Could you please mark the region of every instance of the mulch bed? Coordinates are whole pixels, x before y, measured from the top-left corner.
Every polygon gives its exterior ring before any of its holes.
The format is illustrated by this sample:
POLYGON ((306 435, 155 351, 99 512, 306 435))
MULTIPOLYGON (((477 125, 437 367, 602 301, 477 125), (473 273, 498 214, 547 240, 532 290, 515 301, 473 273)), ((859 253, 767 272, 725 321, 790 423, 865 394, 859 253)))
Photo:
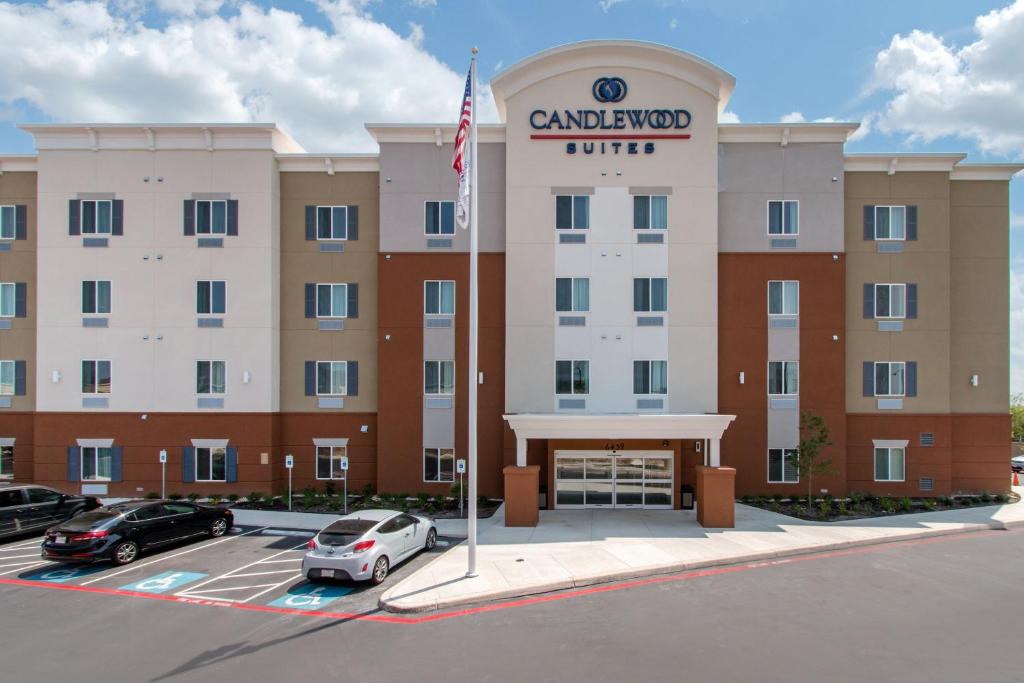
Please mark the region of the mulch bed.
MULTIPOLYGON (((468 508, 468 501, 464 502, 464 511, 460 514, 457 499, 428 499, 425 506, 418 497, 376 496, 366 499, 360 495, 349 495, 348 513, 356 512, 363 509, 388 509, 407 512, 436 519, 456 519, 467 516, 468 508)), ((307 501, 304 496, 298 495, 293 497, 292 512, 313 513, 336 515, 344 514, 341 496, 318 496, 307 501)), ((279 496, 272 499, 255 502, 246 500, 235 503, 230 507, 238 509, 277 511, 288 511, 286 501, 279 496)), ((491 517, 504 501, 498 500, 478 501, 477 518, 482 519, 491 517)))
POLYGON ((825 498, 815 499, 813 506, 808 506, 806 498, 760 497, 744 497, 737 502, 801 519, 830 522, 892 516, 925 512, 964 509, 972 507, 993 506, 1019 502, 1020 496, 1015 493, 1003 494, 985 494, 966 496, 922 498, 896 498, 872 496, 858 496, 842 499, 825 498))

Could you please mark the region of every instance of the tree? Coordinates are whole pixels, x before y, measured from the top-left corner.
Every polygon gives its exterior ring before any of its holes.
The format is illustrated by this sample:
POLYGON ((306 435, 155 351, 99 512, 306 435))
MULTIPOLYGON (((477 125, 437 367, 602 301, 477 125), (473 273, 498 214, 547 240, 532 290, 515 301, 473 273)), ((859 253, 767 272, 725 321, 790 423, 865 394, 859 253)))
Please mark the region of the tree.
POLYGON ((823 450, 833 444, 829 439, 829 430, 823 418, 808 412, 802 412, 801 417, 801 438, 797 451, 795 464, 800 478, 806 478, 808 495, 808 506, 813 499, 813 477, 831 474, 832 469, 832 457, 823 457, 823 450))
POLYGON ((1016 394, 1011 397, 1010 409, 1012 428, 1012 437, 1014 441, 1020 442, 1024 442, 1024 394, 1016 394))

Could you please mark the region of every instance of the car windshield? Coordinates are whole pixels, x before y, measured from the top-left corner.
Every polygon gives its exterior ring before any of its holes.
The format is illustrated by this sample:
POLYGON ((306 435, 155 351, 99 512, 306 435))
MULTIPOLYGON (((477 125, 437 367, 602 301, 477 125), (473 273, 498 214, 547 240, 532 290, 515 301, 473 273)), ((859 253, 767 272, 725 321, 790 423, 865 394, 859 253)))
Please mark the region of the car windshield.
POLYGON ((379 520, 369 520, 354 518, 339 520, 333 523, 320 532, 318 536, 318 542, 323 545, 347 545, 352 543, 379 523, 379 520))
POLYGON ((115 506, 105 508, 100 508, 79 514, 61 525, 61 528, 72 530, 88 530, 102 528, 120 519, 121 515, 129 510, 115 506))

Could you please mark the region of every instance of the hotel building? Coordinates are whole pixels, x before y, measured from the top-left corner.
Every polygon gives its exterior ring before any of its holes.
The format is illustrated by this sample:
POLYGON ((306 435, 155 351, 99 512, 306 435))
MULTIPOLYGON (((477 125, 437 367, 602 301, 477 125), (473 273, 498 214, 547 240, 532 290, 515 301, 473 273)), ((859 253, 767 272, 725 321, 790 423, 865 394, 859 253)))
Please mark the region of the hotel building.
MULTIPOLYGON (((814 480, 816 492, 924 496, 1007 489, 1009 452, 1008 181, 1022 164, 965 164, 963 154, 846 154, 843 146, 858 124, 718 124, 735 83, 731 74, 692 55, 667 47, 631 41, 593 41, 553 48, 507 69, 490 82, 501 122, 479 126, 480 343, 478 476, 481 494, 536 499, 548 507, 680 507, 687 486, 703 497, 806 492, 793 461, 803 412, 822 417, 830 430, 832 472, 814 480)), ((347 457, 350 490, 447 494, 467 449, 468 237, 454 222, 453 123, 366 125, 380 147, 377 154, 310 154, 273 124, 45 124, 20 126, 36 138, 36 155, 0 155, 0 477, 119 497, 159 491, 163 466, 169 493, 282 492, 290 453, 296 490, 340 480, 347 457)))

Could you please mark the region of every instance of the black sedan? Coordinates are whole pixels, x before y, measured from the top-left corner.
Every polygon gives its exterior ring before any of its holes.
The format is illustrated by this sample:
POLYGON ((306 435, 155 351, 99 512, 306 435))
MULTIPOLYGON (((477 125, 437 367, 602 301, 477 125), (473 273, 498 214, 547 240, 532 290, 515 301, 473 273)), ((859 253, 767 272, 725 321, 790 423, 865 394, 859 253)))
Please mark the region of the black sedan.
POLYGON ((0 488, 0 538, 24 534, 34 531, 38 533, 53 525, 64 521, 82 512, 94 509, 101 505, 100 500, 92 496, 70 495, 41 485, 20 485, 0 488))
POLYGON ((63 562, 91 562, 108 560, 118 565, 129 564, 137 558, 142 550, 151 549, 199 536, 219 537, 225 534, 233 525, 233 513, 228 509, 205 506, 179 501, 138 501, 105 506, 82 514, 47 530, 42 549, 42 558, 63 562))

